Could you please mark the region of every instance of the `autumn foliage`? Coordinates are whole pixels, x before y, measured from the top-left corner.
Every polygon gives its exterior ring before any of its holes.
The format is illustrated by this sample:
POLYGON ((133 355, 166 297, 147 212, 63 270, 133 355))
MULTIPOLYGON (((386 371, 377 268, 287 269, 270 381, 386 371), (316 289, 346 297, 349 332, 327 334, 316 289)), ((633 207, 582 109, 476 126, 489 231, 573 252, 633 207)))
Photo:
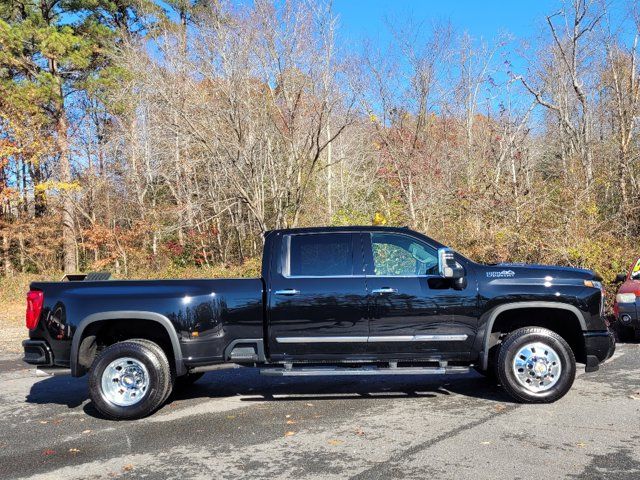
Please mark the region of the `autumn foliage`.
POLYGON ((487 43, 443 26, 426 29, 409 21, 395 24, 392 44, 375 48, 357 45, 348 48, 337 41, 340 31, 330 5, 316 2, 167 2, 163 10, 154 2, 49 2, 4 2, 0 9, 0 220, 2 235, 1 276, 57 274, 63 270, 109 270, 122 277, 207 276, 217 274, 257 274, 264 231, 274 228, 339 224, 407 225, 430 235, 477 260, 553 263, 593 268, 610 280, 638 254, 640 191, 640 91, 637 52, 640 33, 632 1, 621 24, 612 29, 602 3, 581 1, 557 3, 562 12, 540 19, 542 35, 527 42, 523 61, 519 39, 500 37, 487 43), (24 49, 23 38, 36 38, 24 49))

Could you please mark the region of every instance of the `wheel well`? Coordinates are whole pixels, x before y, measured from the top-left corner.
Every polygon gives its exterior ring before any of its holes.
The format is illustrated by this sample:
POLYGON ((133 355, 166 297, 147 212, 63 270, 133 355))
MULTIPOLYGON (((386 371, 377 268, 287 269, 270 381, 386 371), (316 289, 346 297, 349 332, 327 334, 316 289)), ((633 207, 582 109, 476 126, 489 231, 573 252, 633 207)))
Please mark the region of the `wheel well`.
POLYGON ((163 325, 153 320, 137 319, 108 319, 93 322, 86 327, 82 333, 82 337, 80 341, 77 360, 81 369, 88 370, 99 352, 105 348, 115 343, 126 340, 136 338, 146 339, 154 342, 162 348, 171 366, 175 364, 175 355, 169 334, 163 325))
POLYGON ((523 308, 507 310, 499 314, 492 326, 489 343, 489 351, 496 348, 507 334, 517 329, 525 327, 542 327, 553 331, 562 337, 572 349, 577 361, 582 363, 586 362, 584 339, 580 322, 574 313, 568 310, 549 308, 523 308))

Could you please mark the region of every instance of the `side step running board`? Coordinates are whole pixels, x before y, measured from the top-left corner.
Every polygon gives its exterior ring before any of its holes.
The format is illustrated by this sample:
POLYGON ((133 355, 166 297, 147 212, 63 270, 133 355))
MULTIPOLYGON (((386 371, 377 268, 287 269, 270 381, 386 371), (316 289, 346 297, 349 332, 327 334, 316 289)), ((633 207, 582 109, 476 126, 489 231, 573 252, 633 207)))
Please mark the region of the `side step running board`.
POLYGON ((302 367, 282 368, 265 368, 260 370, 261 375, 274 376, 355 376, 378 375, 418 375, 441 374, 461 374, 468 373, 470 369, 467 367, 457 367, 420 367, 376 368, 346 368, 342 367, 328 368, 306 368, 302 367))

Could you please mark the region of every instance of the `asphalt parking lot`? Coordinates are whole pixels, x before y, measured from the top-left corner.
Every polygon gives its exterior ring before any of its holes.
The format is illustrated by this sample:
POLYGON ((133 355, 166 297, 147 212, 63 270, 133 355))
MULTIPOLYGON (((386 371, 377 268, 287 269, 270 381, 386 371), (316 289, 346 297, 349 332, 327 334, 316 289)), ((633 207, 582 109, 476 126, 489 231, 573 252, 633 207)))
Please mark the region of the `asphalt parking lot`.
POLYGON ((346 478, 369 479, 410 478, 521 478, 640 479, 640 344, 621 344, 613 358, 595 374, 580 374, 568 396, 552 405, 522 405, 512 403, 507 396, 478 375, 414 377, 278 378, 260 376, 255 369, 238 369, 208 373, 190 389, 178 394, 154 416, 134 422, 113 422, 99 418, 87 398, 86 380, 67 377, 38 378, 14 356, 0 357, 0 478, 234 478, 346 478))

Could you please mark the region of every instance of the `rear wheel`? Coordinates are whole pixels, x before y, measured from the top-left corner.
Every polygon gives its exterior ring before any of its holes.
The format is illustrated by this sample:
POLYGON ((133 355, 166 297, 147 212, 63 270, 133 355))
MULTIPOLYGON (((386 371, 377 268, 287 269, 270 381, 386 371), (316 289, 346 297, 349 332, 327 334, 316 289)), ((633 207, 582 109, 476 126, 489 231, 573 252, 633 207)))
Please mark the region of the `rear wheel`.
POLYGON ((575 378, 576 364, 573 352, 565 340, 553 331, 538 327, 529 327, 516 330, 508 335, 501 344, 496 368, 499 380, 505 390, 517 401, 529 403, 548 403, 553 402, 564 396, 570 389, 575 378))
MULTIPOLYGON (((144 345, 153 350, 157 355, 160 360, 166 359, 166 355, 163 349, 159 345, 152 341, 147 339, 130 339, 129 342, 133 342, 138 343, 144 345)), ((170 376, 166 391, 165 392, 161 404, 164 404, 171 394, 176 385, 176 380, 175 369, 171 367, 172 364, 167 361, 166 368, 169 368, 170 376)))
POLYGON ((106 417, 114 419, 132 419, 144 417, 156 410, 165 400, 170 387, 171 372, 167 358, 162 349, 135 340, 116 343, 103 350, 94 361, 89 373, 89 394, 97 410, 106 417))

